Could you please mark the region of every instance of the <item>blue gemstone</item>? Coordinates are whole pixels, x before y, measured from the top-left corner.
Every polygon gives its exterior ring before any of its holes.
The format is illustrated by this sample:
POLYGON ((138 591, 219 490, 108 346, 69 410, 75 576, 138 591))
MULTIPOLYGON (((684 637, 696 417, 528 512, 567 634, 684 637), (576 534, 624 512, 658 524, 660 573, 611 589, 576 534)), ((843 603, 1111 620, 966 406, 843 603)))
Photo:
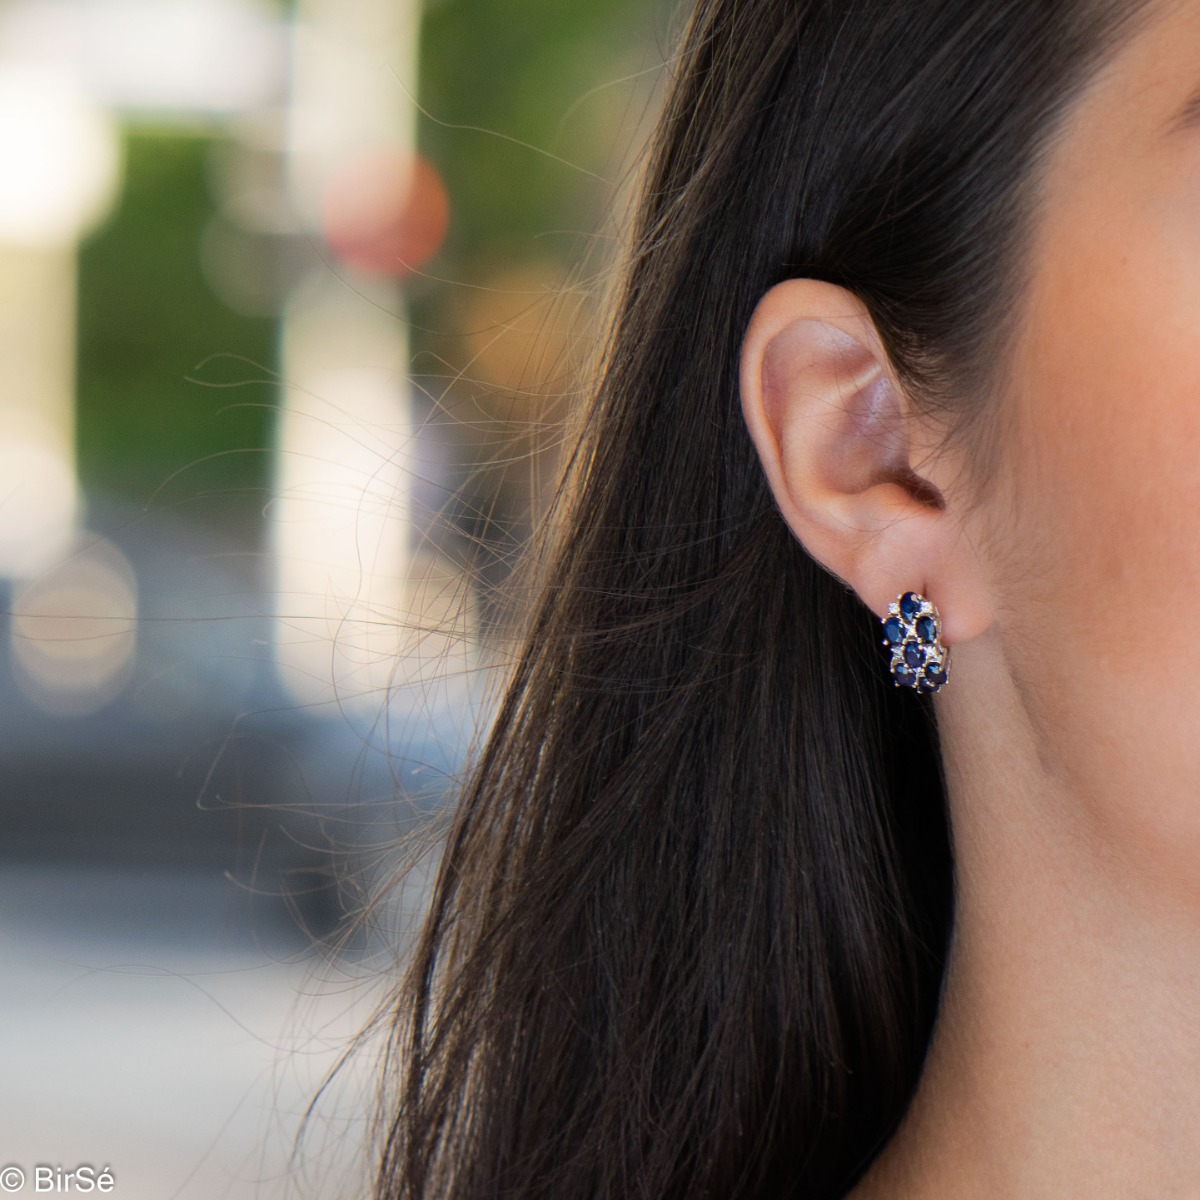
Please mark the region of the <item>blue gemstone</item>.
POLYGON ((900 662, 892 667, 893 677, 898 685, 910 687, 914 687, 917 682, 917 673, 904 662, 900 662))
POLYGON ((905 663, 910 667, 917 668, 921 666, 925 658, 925 651, 921 646, 914 642, 909 642, 905 644, 903 654, 905 663))
POLYGON ((931 615, 923 615, 917 619, 915 626, 917 635, 920 640, 925 643, 931 643, 936 640, 937 634, 936 624, 931 615))
POLYGON ((897 645, 904 639, 904 626, 898 617, 890 616, 885 620, 883 628, 886 640, 890 645, 897 645))
POLYGON ((911 621, 917 614, 920 611, 921 603, 916 594, 910 591, 903 594, 899 602, 900 613, 906 620, 911 621))
POLYGON ((930 661, 925 668, 925 678, 937 687, 946 682, 947 677, 943 664, 936 661, 930 661))
POLYGON ((928 678, 924 676, 919 682, 917 690, 922 693, 931 693, 938 690, 939 685, 928 678))

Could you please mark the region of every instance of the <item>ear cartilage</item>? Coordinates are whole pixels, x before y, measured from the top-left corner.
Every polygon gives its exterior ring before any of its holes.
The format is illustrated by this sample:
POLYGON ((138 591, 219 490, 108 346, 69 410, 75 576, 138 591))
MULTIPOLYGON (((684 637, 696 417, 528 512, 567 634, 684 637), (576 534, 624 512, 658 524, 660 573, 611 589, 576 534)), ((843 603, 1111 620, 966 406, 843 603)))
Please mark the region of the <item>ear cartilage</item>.
POLYGON ((940 639, 941 627, 940 616, 935 605, 919 593, 909 591, 901 594, 889 604, 888 615, 880 620, 885 634, 881 642, 891 650, 890 669, 895 685, 910 688, 922 693, 936 693, 949 679, 949 649, 942 645, 940 639))

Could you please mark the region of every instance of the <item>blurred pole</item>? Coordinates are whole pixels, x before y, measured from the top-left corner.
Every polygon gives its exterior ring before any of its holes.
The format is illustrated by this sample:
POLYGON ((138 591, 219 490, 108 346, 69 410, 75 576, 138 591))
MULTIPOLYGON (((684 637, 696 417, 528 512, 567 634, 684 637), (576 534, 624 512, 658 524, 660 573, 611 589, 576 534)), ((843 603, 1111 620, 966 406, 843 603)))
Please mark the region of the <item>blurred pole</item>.
POLYGON ((404 615, 410 529, 409 478, 416 465, 408 460, 412 437, 407 325, 397 282, 355 271, 336 261, 324 241, 324 199, 346 163, 382 147, 411 155, 414 144, 418 5, 416 0, 300 0, 295 23, 286 167, 290 201, 313 246, 314 265, 288 302, 283 316, 281 353, 284 390, 277 439, 275 487, 271 513, 278 592, 277 659, 284 682, 300 702, 378 707, 395 670, 404 615))
POLYGON ((34 575, 57 560, 68 548, 74 531, 78 496, 75 469, 75 363, 76 247, 69 245, 35 247, 0 244, 0 481, 0 574, 14 579, 34 575))
POLYGON ((116 196, 120 155, 115 129, 104 113, 88 101, 66 73, 0 62, 0 576, 17 579, 34 575, 56 561, 70 545, 76 524, 78 495, 75 467, 75 343, 77 249, 81 238, 107 214, 116 196))

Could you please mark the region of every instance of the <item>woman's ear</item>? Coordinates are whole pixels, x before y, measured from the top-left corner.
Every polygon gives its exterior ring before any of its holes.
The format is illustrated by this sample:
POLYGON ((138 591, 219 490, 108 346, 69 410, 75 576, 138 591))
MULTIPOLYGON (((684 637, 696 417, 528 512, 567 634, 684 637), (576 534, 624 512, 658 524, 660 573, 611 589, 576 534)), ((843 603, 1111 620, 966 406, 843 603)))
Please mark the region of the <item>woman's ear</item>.
POLYGON ((900 592, 920 591, 940 609, 945 644, 974 637, 992 624, 991 606, 983 584, 979 560, 944 489, 955 467, 936 454, 940 438, 918 418, 898 382, 868 310, 856 295, 834 284, 811 279, 790 279, 771 289, 757 305, 742 347, 741 390, 744 417, 783 517, 809 553, 855 592, 881 618, 900 592))

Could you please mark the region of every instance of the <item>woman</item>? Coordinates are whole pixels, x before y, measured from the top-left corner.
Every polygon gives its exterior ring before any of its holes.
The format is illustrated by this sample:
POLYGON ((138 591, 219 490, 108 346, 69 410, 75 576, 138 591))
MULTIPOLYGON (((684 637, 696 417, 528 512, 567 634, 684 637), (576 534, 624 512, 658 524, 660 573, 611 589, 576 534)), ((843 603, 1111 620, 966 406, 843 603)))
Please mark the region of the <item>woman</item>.
POLYGON ((396 1028, 397 1093, 390 1102, 378 1197, 1171 1197, 1200 1191, 1200 675, 1187 650, 1200 573, 1200 101, 1200 0, 699 0, 687 30, 646 175, 630 260, 601 377, 544 544, 524 580, 539 590, 506 700, 462 800, 396 1028), (881 622, 907 591, 937 607, 946 682, 896 687, 881 622))

